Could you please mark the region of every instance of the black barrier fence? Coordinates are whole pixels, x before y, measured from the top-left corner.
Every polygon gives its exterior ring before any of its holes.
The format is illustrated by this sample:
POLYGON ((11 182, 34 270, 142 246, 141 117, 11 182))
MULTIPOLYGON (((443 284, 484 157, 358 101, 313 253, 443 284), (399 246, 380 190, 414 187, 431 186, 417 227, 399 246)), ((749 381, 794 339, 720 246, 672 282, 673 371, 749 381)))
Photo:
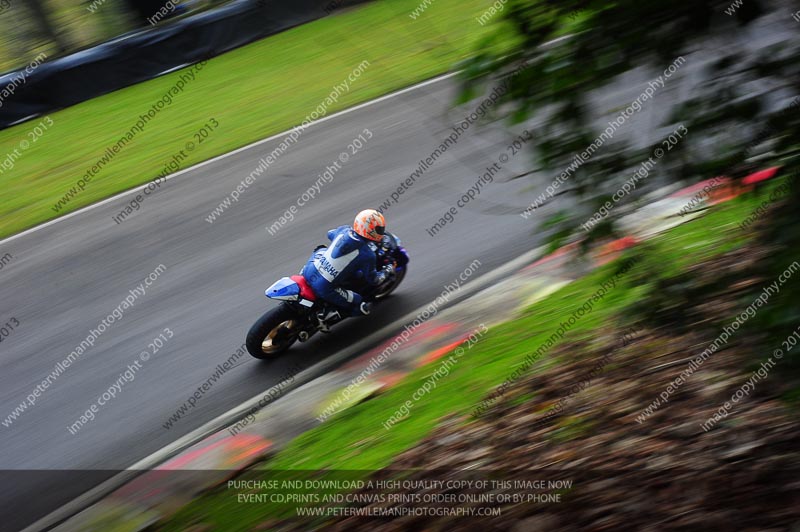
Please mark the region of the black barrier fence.
MULTIPOLYGON (((87 49, 49 61, 28 65, 23 69, 0 76, 0 130, 4 128, 149 79, 223 53, 265 37, 328 15, 332 12, 331 0, 236 0, 224 6, 151 28, 129 33, 87 49)), ((337 0, 335 8, 360 3, 367 0, 337 0)))

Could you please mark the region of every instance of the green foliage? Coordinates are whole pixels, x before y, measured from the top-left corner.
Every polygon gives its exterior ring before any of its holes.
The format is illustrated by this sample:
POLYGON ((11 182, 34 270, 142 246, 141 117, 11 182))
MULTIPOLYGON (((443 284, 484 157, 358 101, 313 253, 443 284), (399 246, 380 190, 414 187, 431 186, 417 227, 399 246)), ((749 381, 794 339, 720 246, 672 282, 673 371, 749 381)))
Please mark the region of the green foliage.
MULTIPOLYGON (((476 95, 489 78, 518 69, 499 108, 504 108, 511 124, 536 116, 544 123, 537 130, 536 156, 543 167, 556 175, 600 135, 592 127, 590 92, 609 86, 619 75, 644 65, 659 73, 677 58, 699 48, 711 48, 713 38, 734 33, 764 12, 758 0, 749 0, 737 8, 734 17, 724 13, 731 6, 729 0, 650 1, 510 0, 502 14, 505 24, 500 31, 513 30, 522 44, 512 53, 493 54, 483 48, 466 64, 463 74, 464 95, 476 95), (554 42, 568 26, 572 34, 554 42)), ((690 132, 690 141, 679 143, 664 160, 659 161, 658 173, 673 180, 696 180, 726 173, 740 176, 752 167, 749 160, 762 148, 776 148, 777 155, 790 148, 792 127, 798 108, 786 109, 786 98, 797 93, 800 50, 797 43, 783 41, 760 53, 741 48, 723 51, 719 59, 699 71, 700 76, 691 89, 691 97, 676 104, 664 126, 684 124, 690 132)), ((628 176, 626 172, 650 155, 650 150, 637 150, 612 138, 583 164, 564 186, 594 206, 604 203, 606 195, 628 176)), ((612 234, 613 228, 603 227, 590 236, 612 234)), ((579 234, 577 217, 585 214, 575 212, 571 227, 579 234)), ((559 231, 552 240, 564 241, 563 231, 559 231)))
POLYGON ((695 313, 695 303, 706 299, 720 290, 728 280, 723 276, 717 277, 711 282, 697 276, 690 270, 675 270, 664 265, 662 254, 655 244, 644 244, 636 250, 639 260, 632 280, 645 288, 643 296, 632 303, 626 310, 626 314, 653 327, 667 323, 672 327, 679 330, 691 330, 700 321, 695 313))
MULTIPOLYGON (((768 214, 766 220, 754 229, 759 233, 759 239, 776 248, 772 260, 764 264, 760 274, 770 282, 776 279, 792 265, 800 266, 800 233, 797 229, 800 215, 797 205, 800 200, 800 165, 796 158, 790 163, 788 168, 792 185, 788 197, 774 206, 774 210, 768 214)), ((800 270, 793 273, 787 282, 782 285, 779 293, 771 299, 769 304, 760 309, 754 320, 756 326, 766 333, 770 340, 770 351, 779 348, 784 348, 782 341, 800 328, 800 270)), ((800 346, 787 352, 781 364, 785 373, 800 379, 800 346)), ((768 189, 759 194, 761 200, 768 199, 768 189)), ((795 128, 794 135, 800 133, 795 128)))
MULTIPOLYGON (((536 158, 555 177, 600 134, 591 127, 590 92, 607 86, 635 67, 648 67, 657 75, 676 58, 700 49, 718 54, 718 59, 693 70, 690 91, 679 91, 684 98, 673 105, 663 126, 684 125, 690 133, 658 164, 658 173, 672 181, 695 181, 723 174, 737 179, 765 166, 784 165, 787 173, 796 173, 800 149, 800 44, 790 28, 781 30, 786 36, 767 48, 756 51, 742 40, 732 45, 739 29, 763 15, 766 7, 756 0, 747 0, 735 8, 734 17, 725 12, 733 6, 729 0, 649 1, 509 0, 502 17, 522 43, 512 54, 494 54, 482 49, 463 71, 463 87, 472 95, 490 78, 521 68, 498 108, 506 109, 509 122, 514 123, 534 116, 544 123, 537 129, 536 158), (552 42, 568 30, 570 36, 552 42)), ((694 272, 677 269, 654 258, 664 256, 648 246, 641 251, 640 280, 644 289, 643 296, 631 310, 652 322, 689 325, 692 317, 681 314, 687 303, 707 296, 729 278, 721 271, 720 282, 699 281, 694 272)), ((613 140, 605 144, 573 174, 559 192, 577 194, 594 213, 627 176, 627 172, 650 154, 613 140)), ((771 210, 755 229, 770 253, 759 263, 763 279, 775 279, 794 259, 800 259, 800 192, 796 183, 789 198, 771 210)), ((800 280, 789 282, 754 322, 776 343, 800 326, 800 280)), ((550 220, 552 247, 585 235, 581 245, 585 251, 595 239, 616 236, 615 221, 625 210, 617 208, 586 235, 579 226, 587 217, 584 208, 550 220)), ((794 355, 786 362, 788 367, 800 367, 800 356, 794 355)), ((656 180, 650 180, 635 191, 638 195, 656 180)))

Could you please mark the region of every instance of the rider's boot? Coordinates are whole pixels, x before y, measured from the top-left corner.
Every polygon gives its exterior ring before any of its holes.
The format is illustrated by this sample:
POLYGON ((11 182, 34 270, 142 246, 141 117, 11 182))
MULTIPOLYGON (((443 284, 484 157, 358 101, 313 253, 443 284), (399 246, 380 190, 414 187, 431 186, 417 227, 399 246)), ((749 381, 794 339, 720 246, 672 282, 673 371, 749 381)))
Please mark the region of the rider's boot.
POLYGON ((343 318, 339 310, 335 309, 331 309, 326 312, 324 311, 319 312, 317 315, 319 323, 319 330, 324 333, 330 332, 330 327, 342 320, 343 318))

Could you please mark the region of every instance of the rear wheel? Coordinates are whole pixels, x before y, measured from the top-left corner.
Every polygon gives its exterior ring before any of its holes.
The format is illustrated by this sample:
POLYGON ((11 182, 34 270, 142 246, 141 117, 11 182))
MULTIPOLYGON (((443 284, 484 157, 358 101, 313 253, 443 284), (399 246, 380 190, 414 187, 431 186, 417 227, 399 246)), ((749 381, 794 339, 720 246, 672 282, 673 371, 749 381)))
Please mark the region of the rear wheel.
POLYGON ((250 329, 246 338, 246 347, 251 356, 260 359, 270 359, 286 351, 297 340, 300 329, 300 317, 295 310, 284 304, 267 312, 258 319, 250 329))

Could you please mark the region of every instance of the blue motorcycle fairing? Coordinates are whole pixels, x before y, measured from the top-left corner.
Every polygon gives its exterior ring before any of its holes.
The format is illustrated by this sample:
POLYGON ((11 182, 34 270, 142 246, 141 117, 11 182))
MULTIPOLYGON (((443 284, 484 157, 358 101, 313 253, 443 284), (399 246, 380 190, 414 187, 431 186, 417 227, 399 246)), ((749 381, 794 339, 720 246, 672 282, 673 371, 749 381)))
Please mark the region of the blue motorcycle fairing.
POLYGON ((300 286, 294 281, 288 277, 283 277, 265 290, 265 296, 272 299, 292 301, 300 299, 300 286))

